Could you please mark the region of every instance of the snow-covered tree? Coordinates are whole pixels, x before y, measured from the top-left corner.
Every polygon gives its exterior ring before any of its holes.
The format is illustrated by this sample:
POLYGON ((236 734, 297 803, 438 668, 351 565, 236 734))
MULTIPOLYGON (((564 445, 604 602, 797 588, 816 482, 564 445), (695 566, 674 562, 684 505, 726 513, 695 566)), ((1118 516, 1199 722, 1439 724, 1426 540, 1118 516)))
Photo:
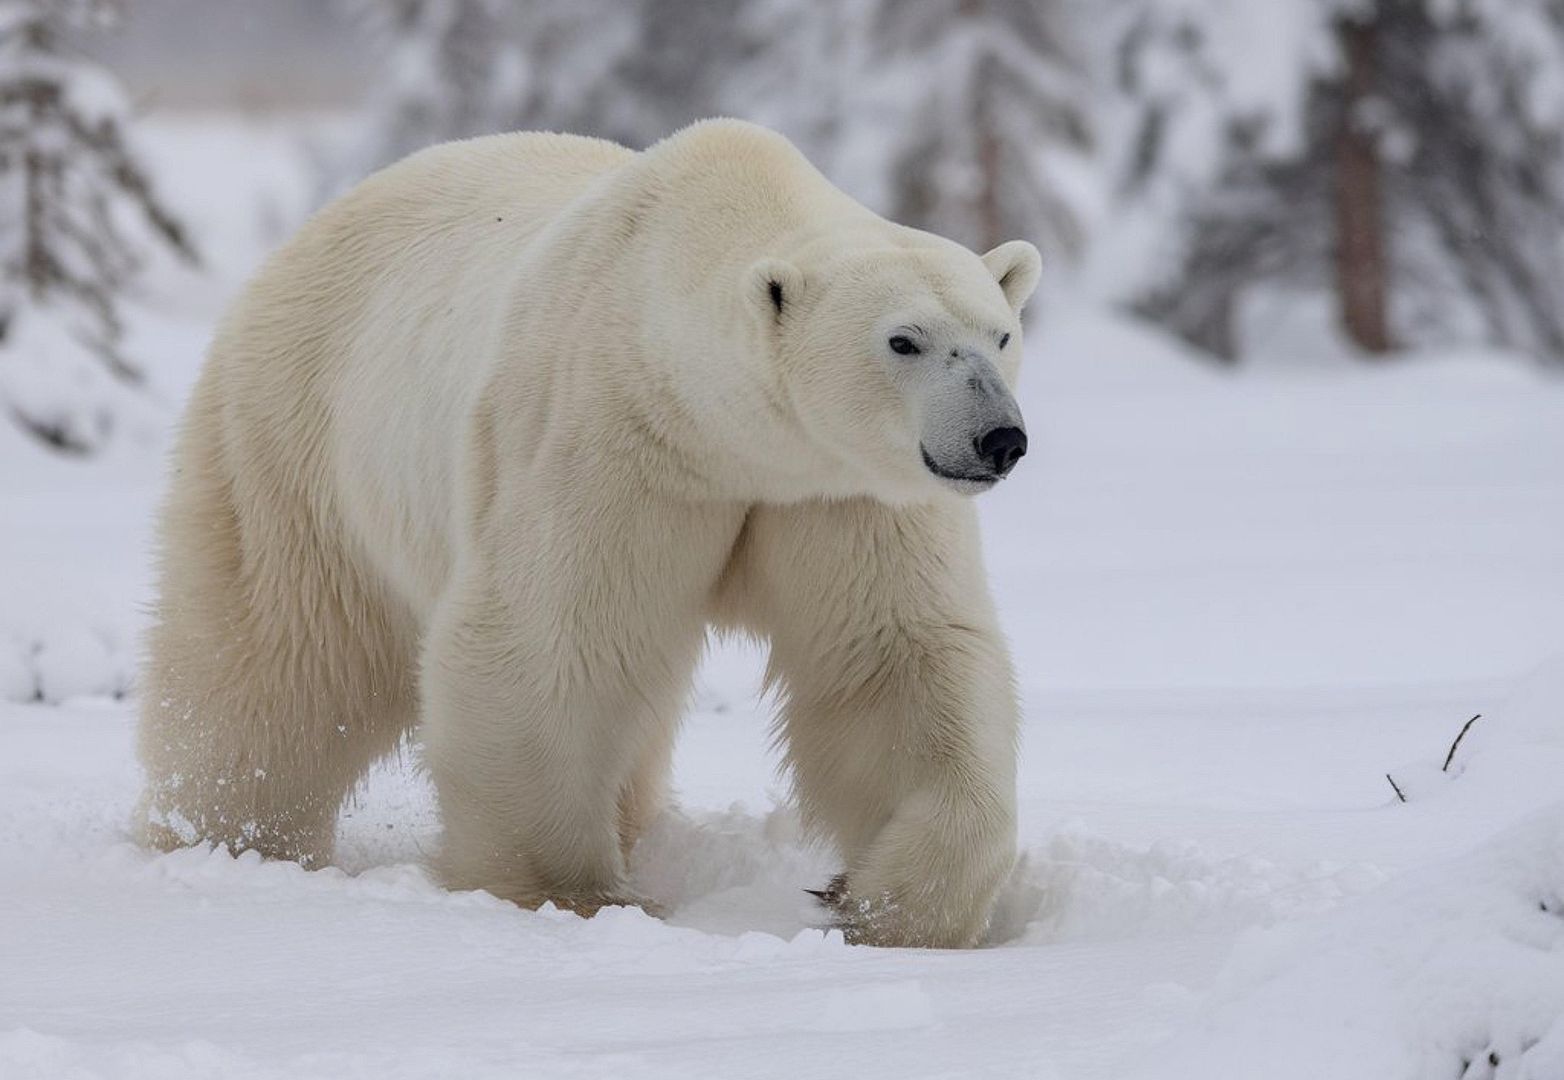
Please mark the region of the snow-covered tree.
POLYGON ((156 197, 147 174, 129 150, 124 137, 125 103, 112 77, 66 47, 68 32, 104 26, 119 13, 112 0, 0 0, 0 199, 8 209, 0 217, 0 395, 13 420, 51 446, 76 453, 96 449, 111 435, 117 400, 144 380, 142 371, 123 349, 122 298, 155 243, 192 262, 196 257, 183 228, 156 197))
POLYGON ((788 133, 837 181, 879 211, 983 247, 1019 235, 1056 249, 1072 249, 1079 236, 1069 193, 1087 141, 1082 79, 1063 43, 1064 0, 739 0, 733 3, 687 0, 357 0, 379 30, 395 72, 369 165, 382 164, 417 146, 483 131, 547 129, 599 135, 641 148, 696 118, 720 114, 752 118, 788 133))
POLYGON ((383 56, 388 76, 377 92, 381 104, 370 137, 370 167, 385 164, 432 143, 491 132, 504 123, 520 95, 525 75, 523 52, 505 18, 513 5, 501 0, 357 0, 352 9, 383 56))
MULTIPOLYGON (((630 94, 626 74, 633 55, 643 46, 653 0, 353 0, 350 7, 384 59, 388 79, 376 92, 369 142, 346 167, 350 180, 423 147, 448 140, 509 130, 559 130, 635 141, 636 129, 648 126, 641 116, 657 103, 630 94)), ((694 0, 661 0, 661 6, 702 7, 694 0)))
POLYGON ((1564 272, 1564 4, 1551 0, 1278 0, 1246 15, 1215 0, 1136 0, 1120 43, 1120 85, 1137 109, 1121 170, 1127 202, 1171 208, 1182 222, 1175 253, 1158 284, 1141 295, 1141 307, 1191 340, 1229 359, 1240 352, 1241 303, 1258 285, 1331 294, 1344 332, 1367 355, 1405 344, 1482 339, 1564 363, 1564 315, 1551 294, 1564 272))
POLYGON ((747 16, 753 39, 752 58, 735 76, 728 97, 734 110, 769 123, 792 136, 838 181, 874 208, 898 220, 942 232, 981 250, 1010 237, 1028 237, 1052 251, 1072 251, 1080 240, 1074 195, 1090 140, 1084 75, 1068 42, 1070 7, 1059 0, 850 0, 828 5, 801 0, 755 0, 747 16))
MULTIPOLYGON (((882 105, 896 102, 898 115, 886 147, 894 201, 884 208, 894 219, 935 229, 982 251, 1012 237, 1029 237, 1046 249, 1072 250, 1080 239, 1069 199, 1070 169, 1089 146, 1081 79, 1062 40, 1059 4, 1027 0, 918 0, 914 3, 885 0, 862 30, 878 48, 870 51, 865 74, 881 72, 878 94, 882 105)), ((863 124, 844 134, 848 140, 868 135, 863 124)))

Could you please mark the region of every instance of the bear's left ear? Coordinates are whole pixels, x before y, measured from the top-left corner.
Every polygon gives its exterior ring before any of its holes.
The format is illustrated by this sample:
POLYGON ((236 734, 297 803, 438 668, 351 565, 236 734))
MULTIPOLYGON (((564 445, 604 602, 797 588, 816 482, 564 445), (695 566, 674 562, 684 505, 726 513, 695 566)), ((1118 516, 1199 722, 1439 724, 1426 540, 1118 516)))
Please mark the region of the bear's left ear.
POLYGON ((997 282, 1014 312, 1019 313, 1037 286, 1041 273, 1041 257, 1034 245, 1021 239, 1000 244, 981 257, 997 282))
POLYGON ((804 288, 804 280, 801 272, 794 264, 774 258, 762 258, 748 268, 744 285, 745 298, 759 318, 766 323, 779 323, 791 306, 801 299, 804 288))

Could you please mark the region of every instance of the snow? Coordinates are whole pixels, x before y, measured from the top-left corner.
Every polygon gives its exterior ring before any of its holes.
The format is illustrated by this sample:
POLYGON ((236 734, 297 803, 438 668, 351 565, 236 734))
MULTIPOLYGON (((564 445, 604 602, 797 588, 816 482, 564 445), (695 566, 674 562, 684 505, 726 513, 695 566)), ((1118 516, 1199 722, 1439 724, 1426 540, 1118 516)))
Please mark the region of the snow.
POLYGON ((1153 1075, 1224 1076, 1263 1075, 1279 1080, 1325 1076, 1549 1078, 1564 1075, 1564 913, 1558 894, 1564 879, 1564 802, 1461 856, 1419 870, 1317 922, 1246 934, 1190 1029, 1159 1049, 1153 1075))
POLYGON ((172 204, 188 208, 215 272, 200 280, 163 268, 132 328, 141 354, 156 359, 160 428, 92 463, 50 458, 0 426, 0 1078, 89 1078, 991 1076, 1040 1078, 1445 1077, 1554 1080, 1564 1074, 1564 664, 1564 387, 1503 356, 1453 353, 1384 364, 1265 364, 1238 378, 1197 364, 1183 348, 1078 296, 1052 295, 1031 338, 1022 396, 1035 449, 1014 477, 981 501, 988 559, 1021 680, 1025 725, 1019 780, 1022 861, 999 903, 988 948, 965 953, 857 949, 824 929, 808 895, 835 870, 830 854, 803 844, 768 744, 756 648, 714 642, 674 762, 678 801, 634 853, 635 883, 667 916, 612 909, 589 921, 439 889, 420 865, 437 832, 431 793, 407 754, 377 770, 342 819, 338 867, 315 872, 203 848, 156 856, 130 845, 125 828, 137 793, 132 680, 166 426, 225 297, 308 198, 292 132, 192 119, 148 130, 172 204), (1480 712, 1446 771, 1441 768, 1457 731, 1480 712))

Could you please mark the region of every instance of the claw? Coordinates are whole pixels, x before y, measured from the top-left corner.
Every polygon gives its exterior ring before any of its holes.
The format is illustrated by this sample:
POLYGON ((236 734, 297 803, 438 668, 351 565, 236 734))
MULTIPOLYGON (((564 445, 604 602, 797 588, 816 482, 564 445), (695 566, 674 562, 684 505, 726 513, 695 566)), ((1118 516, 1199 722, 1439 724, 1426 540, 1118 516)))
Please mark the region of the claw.
POLYGON ((833 877, 823 889, 803 889, 807 893, 813 896, 824 906, 833 907, 839 905, 845 897, 847 889, 847 880, 845 874, 840 874, 833 877))

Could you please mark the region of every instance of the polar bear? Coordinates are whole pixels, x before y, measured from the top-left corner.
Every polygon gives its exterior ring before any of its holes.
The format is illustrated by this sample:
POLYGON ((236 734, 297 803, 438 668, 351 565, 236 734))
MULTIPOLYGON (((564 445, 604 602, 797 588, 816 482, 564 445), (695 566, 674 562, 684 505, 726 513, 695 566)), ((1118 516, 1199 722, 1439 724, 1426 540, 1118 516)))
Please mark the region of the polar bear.
POLYGON ((990 903, 1014 863, 1017 712, 1012 669, 987 588, 970 494, 992 487, 1025 451, 1024 425, 1012 392, 1021 345, 1020 311, 1040 276, 1037 250, 1016 240, 979 257, 953 242, 884 221, 831 186, 784 137, 738 121, 703 121, 638 154, 606 141, 554 134, 507 134, 433 147, 373 176, 321 212, 266 264, 223 321, 187 410, 161 525, 160 580, 138 741, 148 781, 140 818, 149 843, 167 848, 204 840, 316 866, 330 858, 337 809, 368 769, 418 724, 444 827, 437 870, 451 888, 481 888, 527 906, 549 901, 584 913, 637 899, 626 886, 626 854, 661 803, 682 706, 709 629, 741 631, 768 642, 781 741, 804 821, 839 850, 844 872, 820 894, 851 941, 894 945, 970 947, 984 934, 990 903))

